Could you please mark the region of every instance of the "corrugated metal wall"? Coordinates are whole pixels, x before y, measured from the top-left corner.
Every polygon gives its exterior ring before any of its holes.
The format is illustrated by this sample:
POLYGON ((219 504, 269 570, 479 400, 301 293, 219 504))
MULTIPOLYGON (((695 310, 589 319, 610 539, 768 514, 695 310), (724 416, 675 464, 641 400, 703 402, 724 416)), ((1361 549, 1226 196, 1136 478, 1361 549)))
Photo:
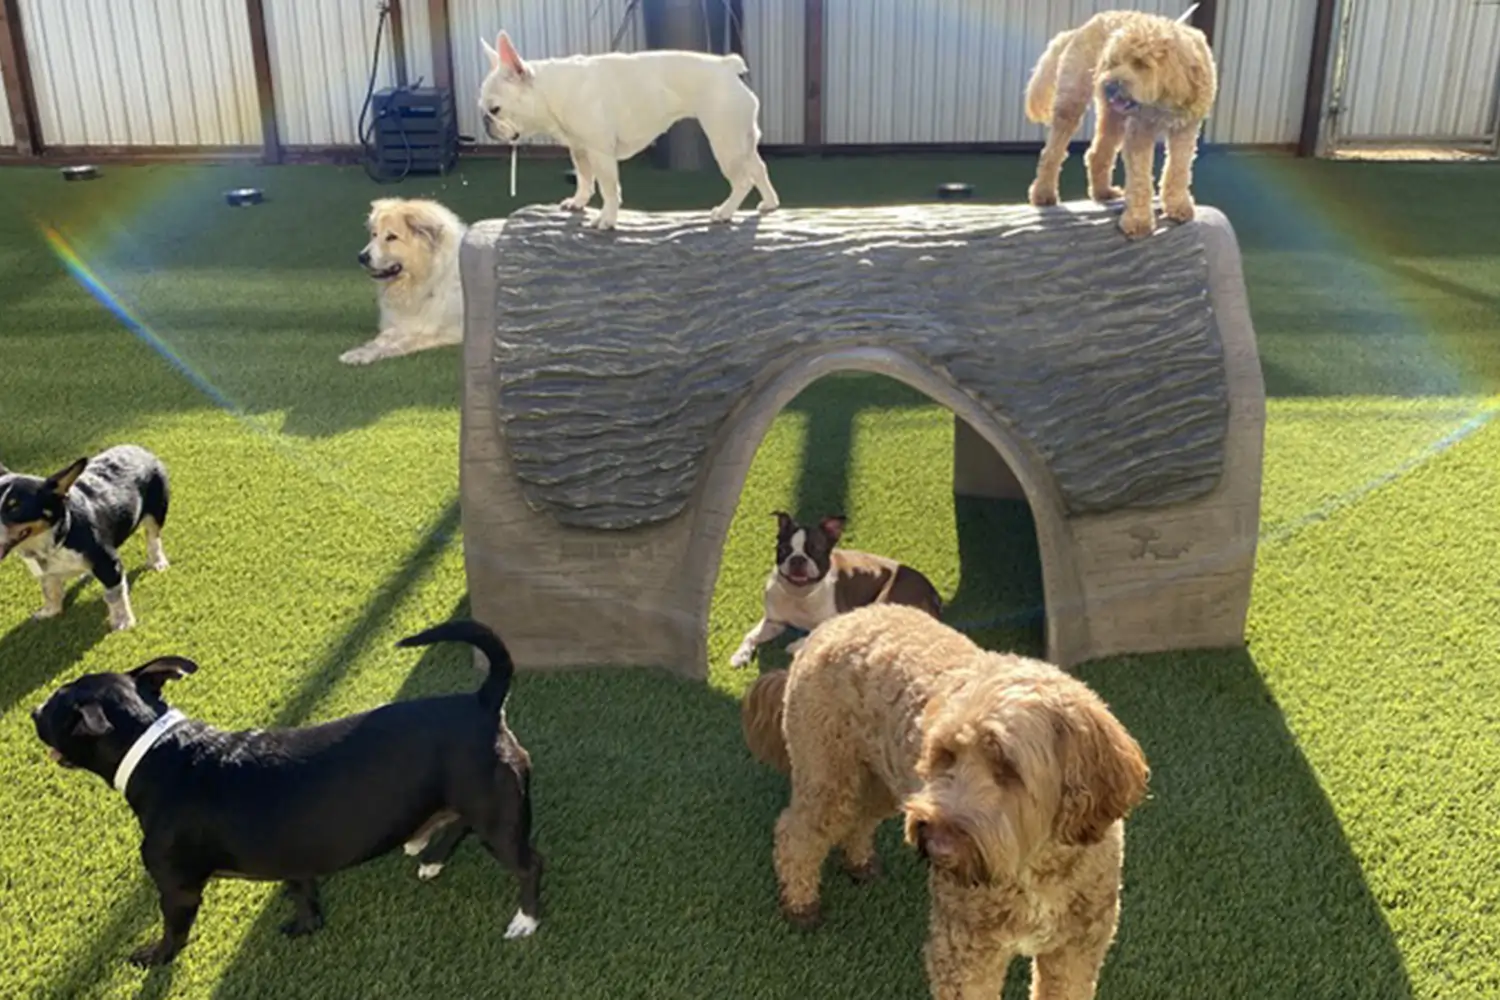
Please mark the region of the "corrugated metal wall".
MULTIPOLYGON (((19 0, 45 143, 70 146, 256 147, 262 141, 244 0, 19 0)), ((1045 131, 1023 120, 1024 83, 1050 36, 1118 0, 825 0, 824 132, 827 143, 1040 142, 1045 131)), ((1472 0, 1345 0, 1351 18, 1343 34, 1342 107, 1333 129, 1334 143, 1487 140, 1495 135, 1500 69, 1500 2, 1472 0)), ((352 145, 368 78, 376 21, 374 0, 265 0, 282 141, 289 145, 352 145)), ((1312 0, 1221 0, 1215 34, 1222 87, 1205 138, 1228 144, 1290 143, 1299 131, 1316 5, 1312 0)), ((528 57, 605 52, 631 0, 449 0, 456 103, 462 132, 484 141, 476 103, 478 85, 488 65, 478 43, 506 27, 528 57)), ((795 145, 803 140, 805 0, 744 0, 744 37, 752 84, 761 99, 764 142, 795 145)), ((410 79, 432 80, 431 35, 425 0, 403 4, 410 79)), ((1134 6, 1176 17, 1190 0, 1139 0, 1134 6)), ((620 47, 637 50, 643 41, 638 11, 620 47)), ((395 70, 386 48, 376 86, 392 84, 395 70)), ((15 144, 8 117, 0 114, 0 146, 15 144)), ((1078 138, 1092 135, 1092 114, 1078 138)))
MULTIPOLYGON (((461 132, 487 144, 495 144, 482 130, 477 103, 480 83, 489 70, 488 59, 481 46, 481 38, 492 44, 502 27, 509 34, 524 59, 609 52, 611 39, 626 13, 629 0, 450 0, 450 14, 455 96, 461 132)), ((632 51, 643 46, 639 11, 620 42, 621 51, 632 51)), ((536 138, 526 142, 553 144, 554 138, 536 138)))
POLYGON ((1334 130, 1335 142, 1444 141, 1458 142, 1487 141, 1495 135, 1497 76, 1500 71, 1500 4, 1475 0, 1361 0, 1351 8, 1339 109, 1334 130))
MULTIPOLYGON (((379 13, 374 3, 351 0, 267 0, 264 5, 281 141, 287 145, 349 145, 357 142, 357 126, 369 82, 379 13)), ((403 3, 409 81, 415 83, 419 76, 431 82, 432 60, 426 2, 403 3)), ((376 90, 395 84, 395 70, 391 32, 388 23, 382 35, 380 63, 375 83, 376 90)))
POLYGON ((1317 4, 1308 0, 1226 0, 1219 5, 1213 44, 1219 73, 1219 93, 1212 113, 1205 126, 1205 136, 1209 142, 1239 144, 1284 144, 1297 142, 1300 132, 1314 32, 1317 4))
POLYGON ((749 83, 761 101, 762 143, 796 145, 804 142, 805 78, 805 0, 744 0, 744 50, 750 73, 749 83))
MULTIPOLYGON (((915 0, 825 0, 824 140, 833 144, 1041 141, 1045 130, 1024 120, 1024 88, 1031 70, 1054 33, 1081 23, 1094 13, 1121 5, 1108 0, 915 0)), ((1139 0, 1132 8, 1176 16, 1186 9, 1188 0, 1139 0)), ((1093 126, 1091 113, 1078 137, 1090 138, 1093 126)))
POLYGON ((123 146, 249 146, 261 143, 255 81, 244 0, 21 0, 20 4, 44 142, 54 145, 123 146))

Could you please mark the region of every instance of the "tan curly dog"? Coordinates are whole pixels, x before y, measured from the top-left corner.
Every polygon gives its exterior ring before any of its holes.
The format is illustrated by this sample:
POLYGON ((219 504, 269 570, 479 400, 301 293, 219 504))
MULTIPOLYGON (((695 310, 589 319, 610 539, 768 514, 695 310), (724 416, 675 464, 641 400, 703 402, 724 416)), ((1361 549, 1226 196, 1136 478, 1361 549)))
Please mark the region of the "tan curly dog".
POLYGON ((1178 221, 1190 221, 1196 212, 1191 193, 1191 174, 1200 128, 1216 97, 1217 73, 1213 55, 1203 31, 1176 20, 1140 11, 1100 12, 1078 28, 1056 34, 1035 67, 1026 90, 1026 114, 1031 121, 1051 126, 1028 198, 1036 206, 1057 204, 1060 170, 1091 99, 1097 111, 1096 133, 1086 155, 1090 199, 1103 202, 1121 197, 1112 183, 1115 162, 1123 144, 1125 169, 1125 208, 1119 225, 1128 238, 1149 236, 1156 224, 1152 200, 1152 172, 1156 139, 1165 134, 1166 158, 1159 188, 1165 216, 1178 221))
POLYGON ((1145 797, 1149 771, 1140 747, 1091 688, 1052 665, 1019 656, 988 652, 922 611, 900 605, 874 605, 838 616, 814 630, 786 673, 764 675, 746 696, 743 718, 747 738, 758 757, 778 765, 777 736, 782 737, 791 777, 791 801, 775 825, 774 858, 783 914, 806 927, 818 921, 821 865, 833 846, 841 847, 846 870, 861 880, 877 873, 873 834, 884 819, 904 812, 906 839, 929 860, 930 924, 925 960, 933 997, 943 1000, 997 999, 1013 956, 1033 956, 1032 998, 1090 998, 1117 927, 1125 816, 1145 797))

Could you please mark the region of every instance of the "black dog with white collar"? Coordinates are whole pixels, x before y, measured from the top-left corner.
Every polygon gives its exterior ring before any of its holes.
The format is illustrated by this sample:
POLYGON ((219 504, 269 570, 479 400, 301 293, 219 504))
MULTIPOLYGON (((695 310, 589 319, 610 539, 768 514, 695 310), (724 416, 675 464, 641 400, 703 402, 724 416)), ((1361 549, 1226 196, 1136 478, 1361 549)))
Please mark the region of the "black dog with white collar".
POLYGON ((122 791, 143 828, 141 855, 159 893, 165 936, 131 954, 132 963, 143 966, 168 964, 186 944, 208 880, 214 876, 283 881, 296 906, 296 918, 281 928, 290 935, 310 933, 323 924, 316 879, 387 853, 404 843, 419 850, 444 826, 440 841, 423 851, 423 863, 440 865, 469 831, 477 832, 486 849, 520 879, 520 906, 504 936, 529 936, 539 924, 542 858, 531 846, 530 757, 506 725, 503 709, 514 667, 505 646, 491 630, 475 622, 456 620, 399 641, 408 648, 449 640, 470 643, 487 655, 490 672, 477 692, 395 702, 365 713, 306 728, 226 732, 184 717, 161 699, 164 684, 197 671, 196 663, 181 657, 161 656, 129 672, 88 674, 58 689, 33 715, 36 732, 59 764, 90 770, 122 791))
POLYGON ((91 458, 80 458, 62 470, 45 478, 10 472, 0 464, 0 561, 14 550, 41 584, 45 605, 32 616, 41 620, 62 613, 66 584, 83 575, 93 575, 104 587, 110 625, 115 630, 127 629, 136 624, 128 594, 128 583, 119 550, 138 527, 145 527, 149 568, 162 571, 169 566, 159 537, 167 515, 170 496, 166 469, 157 457, 142 447, 127 444, 110 448, 91 458))

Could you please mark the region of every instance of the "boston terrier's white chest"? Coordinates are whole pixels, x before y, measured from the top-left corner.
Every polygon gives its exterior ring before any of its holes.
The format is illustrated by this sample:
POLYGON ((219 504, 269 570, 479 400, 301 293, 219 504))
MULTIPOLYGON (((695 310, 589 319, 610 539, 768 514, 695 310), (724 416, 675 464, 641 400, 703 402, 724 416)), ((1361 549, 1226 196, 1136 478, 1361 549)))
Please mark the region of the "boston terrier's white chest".
POLYGON ((767 592, 765 600, 767 617, 805 631, 810 631, 837 614, 835 574, 831 572, 815 585, 800 592, 796 592, 774 580, 767 592))

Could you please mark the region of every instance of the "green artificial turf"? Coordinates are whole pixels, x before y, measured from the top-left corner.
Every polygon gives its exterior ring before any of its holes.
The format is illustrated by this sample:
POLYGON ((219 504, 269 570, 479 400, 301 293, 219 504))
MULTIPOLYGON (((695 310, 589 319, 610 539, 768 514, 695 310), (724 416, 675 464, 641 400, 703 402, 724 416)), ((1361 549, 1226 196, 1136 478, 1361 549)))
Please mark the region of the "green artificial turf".
MULTIPOLYGON (((107 167, 98 181, 67 185, 52 170, 11 168, 0 182, 0 462, 37 473, 114 442, 136 440, 161 453, 175 478, 166 574, 143 573, 143 542, 127 545, 138 629, 108 636, 98 583, 78 587, 62 619, 30 622, 41 595, 20 565, 0 565, 0 996, 723 998, 922 997, 923 871, 889 824, 881 835, 887 878, 863 890, 830 873, 824 927, 809 935, 789 931, 777 917, 768 846, 786 782, 751 761, 741 743, 735 698, 750 678, 724 662, 757 613, 774 508, 849 514, 849 544, 893 554, 926 569, 951 603, 951 618, 993 646, 1040 650, 1040 583, 1035 542, 1024 506, 952 499, 950 416, 907 388, 865 375, 813 385, 779 417, 760 449, 731 529, 712 613, 710 684, 689 683, 656 669, 521 675, 509 719, 534 756, 538 843, 549 860, 544 923, 533 940, 502 942, 515 885, 471 839, 436 883, 419 883, 411 860, 394 855, 326 880, 327 929, 292 942, 275 931, 289 910, 272 885, 213 883, 191 945, 170 970, 139 973, 122 959, 159 930, 128 807, 96 777, 50 765, 27 715, 61 681, 169 652, 195 657, 203 671, 170 689, 175 705, 224 727, 299 724, 477 682, 461 650, 397 651, 395 639, 466 608, 457 503, 458 364, 453 348, 351 370, 336 357, 371 334, 374 296, 354 264, 370 197, 434 193, 471 220, 568 194, 561 161, 523 163, 517 203, 507 198, 503 164, 466 162, 457 176, 376 188, 357 168, 107 167), (114 311, 92 298, 40 234, 51 226, 116 298, 114 311), (229 210, 220 192, 249 183, 266 189, 264 206, 229 210)), ((1311 163, 1250 155, 1202 157, 1195 192, 1237 226, 1269 394, 1262 536, 1247 650, 1120 658, 1081 667, 1143 744, 1153 765, 1152 797, 1130 823, 1123 920, 1100 995, 1163 998, 1475 998, 1500 996, 1500 605, 1500 429, 1487 423, 1500 375, 1500 171, 1490 165, 1311 163)), ((1020 200, 1034 164, 1031 157, 774 160, 774 179, 787 205, 928 201, 937 182, 968 179, 988 201, 1020 200)), ((631 163, 623 174, 628 208, 708 208, 723 195, 718 175, 679 177, 631 163)), ((1083 192, 1075 157, 1065 175, 1066 197, 1083 192)), ((1006 996, 1022 997, 1027 973, 1017 963, 1006 996)))

